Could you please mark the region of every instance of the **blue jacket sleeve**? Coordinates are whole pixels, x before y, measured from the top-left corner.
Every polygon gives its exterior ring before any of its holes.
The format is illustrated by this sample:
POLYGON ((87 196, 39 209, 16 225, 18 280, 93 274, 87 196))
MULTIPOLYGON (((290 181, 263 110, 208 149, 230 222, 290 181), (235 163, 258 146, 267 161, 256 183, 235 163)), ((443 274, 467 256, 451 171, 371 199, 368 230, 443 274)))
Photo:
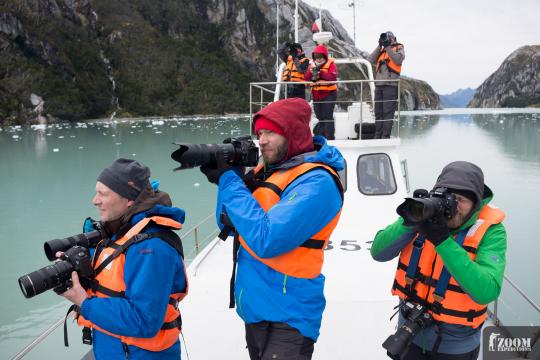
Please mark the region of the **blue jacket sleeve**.
POLYGON ((270 258, 290 251, 313 236, 335 217, 341 208, 342 200, 337 187, 331 176, 324 170, 315 170, 302 176, 289 185, 282 195, 281 200, 267 212, 263 210, 237 174, 230 170, 220 177, 218 193, 217 217, 224 210, 237 230, 242 236, 250 248, 261 258, 270 258))
POLYGON ((185 276, 182 260, 178 252, 160 239, 154 238, 131 246, 127 252, 124 271, 124 280, 126 284, 126 298, 100 298, 94 297, 83 301, 81 309, 81 313, 84 317, 103 329, 118 335, 146 338, 153 337, 158 332, 162 325, 171 292, 181 292, 185 287, 185 276))

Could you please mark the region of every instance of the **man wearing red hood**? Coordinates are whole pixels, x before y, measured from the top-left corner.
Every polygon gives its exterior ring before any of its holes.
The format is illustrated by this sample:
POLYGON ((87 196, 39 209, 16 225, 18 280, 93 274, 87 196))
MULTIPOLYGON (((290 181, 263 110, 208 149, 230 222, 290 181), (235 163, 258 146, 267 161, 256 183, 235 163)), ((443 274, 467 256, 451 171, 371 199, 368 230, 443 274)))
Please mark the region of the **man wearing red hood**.
POLYGON ((319 333, 325 302, 323 291, 325 278, 321 273, 325 249, 329 238, 338 221, 343 201, 343 191, 338 172, 344 168, 344 159, 336 148, 328 145, 323 136, 312 137, 309 126, 311 111, 309 104, 303 99, 291 98, 272 103, 254 115, 253 121, 255 133, 258 137, 263 161, 243 178, 238 168, 232 168, 222 163, 215 169, 201 168, 210 181, 219 185, 216 214, 220 228, 222 215, 226 215, 235 229, 235 241, 238 241, 237 270, 234 292, 238 315, 245 321, 247 347, 251 359, 286 359, 306 360, 311 358, 319 333))
POLYGON ((313 61, 315 65, 310 67, 305 74, 305 80, 315 82, 312 86, 312 93, 314 104, 314 111, 319 122, 314 129, 314 134, 323 136, 330 140, 334 140, 334 119, 333 115, 335 104, 337 97, 337 84, 328 82, 337 81, 338 71, 333 59, 328 57, 328 51, 324 45, 321 44, 316 46, 312 53, 313 61))

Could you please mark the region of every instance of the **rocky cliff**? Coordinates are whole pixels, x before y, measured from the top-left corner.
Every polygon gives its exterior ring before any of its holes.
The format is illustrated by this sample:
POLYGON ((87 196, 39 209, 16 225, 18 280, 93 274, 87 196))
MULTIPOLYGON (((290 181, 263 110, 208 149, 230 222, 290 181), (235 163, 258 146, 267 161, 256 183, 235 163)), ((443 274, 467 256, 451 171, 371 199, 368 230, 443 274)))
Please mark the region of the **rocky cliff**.
POLYGON ((535 45, 531 46, 523 46, 515 51, 507 57, 497 71, 492 74, 477 90, 468 107, 540 107, 540 45, 535 45))
MULTIPOLYGON (((274 81, 276 0, 158 0, 0 0, 0 123, 58 119, 75 120, 116 115, 217 114, 248 111, 248 85, 250 81, 274 81)), ((351 39, 341 25, 325 10, 322 15, 324 30, 333 31, 334 37, 329 46, 336 56, 368 56, 355 48, 351 39)), ((437 108, 436 95, 427 84, 409 79, 409 86, 403 86, 405 99, 402 109, 437 108)), ((299 38, 307 51, 313 47, 310 28, 319 12, 301 1, 299 38)), ((294 0, 281 0, 279 9, 280 27, 280 41, 292 40, 294 23, 294 0)), ((344 68, 340 77, 345 80, 351 72, 344 68)))

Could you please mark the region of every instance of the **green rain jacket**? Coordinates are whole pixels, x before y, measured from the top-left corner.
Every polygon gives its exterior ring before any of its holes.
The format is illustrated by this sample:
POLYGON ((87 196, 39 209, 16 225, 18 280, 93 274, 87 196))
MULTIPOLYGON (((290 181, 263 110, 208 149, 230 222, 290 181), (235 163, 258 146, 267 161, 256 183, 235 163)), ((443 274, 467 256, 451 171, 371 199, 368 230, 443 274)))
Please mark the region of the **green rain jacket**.
MULTIPOLYGON (((480 304, 487 304, 497 299, 501 291, 506 260, 507 237, 505 227, 501 223, 492 226, 488 229, 481 241, 477 250, 476 260, 472 261, 467 252, 450 237, 445 240, 434 249, 442 259, 447 270, 474 301, 480 304)), ((371 256, 378 261, 389 261, 400 255, 401 250, 413 239, 416 232, 410 227, 403 225, 404 220, 400 217, 397 221, 377 233, 371 248, 371 256)), ((437 352, 449 354, 462 354, 473 350, 479 346, 481 327, 474 329, 466 326, 451 324, 441 324, 442 341, 437 352)), ((417 345, 428 350, 432 349, 436 339, 435 327, 431 327, 420 332, 412 341, 417 345)), ((465 224, 451 232, 451 236, 476 223, 480 210, 478 209, 465 224)), ((482 206, 489 203, 494 196, 490 189, 482 201, 482 206)))

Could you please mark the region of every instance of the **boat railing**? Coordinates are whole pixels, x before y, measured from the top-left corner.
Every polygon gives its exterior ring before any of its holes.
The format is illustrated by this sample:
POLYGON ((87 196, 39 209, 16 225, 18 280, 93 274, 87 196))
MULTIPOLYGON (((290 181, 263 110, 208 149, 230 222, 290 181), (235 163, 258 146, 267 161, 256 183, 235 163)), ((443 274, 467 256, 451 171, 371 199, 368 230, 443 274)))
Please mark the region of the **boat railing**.
MULTIPOLYGON (((519 296, 517 297, 503 296, 503 294, 493 302, 493 309, 491 312, 492 318, 496 326, 531 325, 540 326, 540 306, 528 295, 512 280, 505 274, 504 279, 519 296), (502 317, 501 314, 505 308, 513 312, 502 317), (521 301, 528 305, 524 308, 522 305, 515 302, 521 301), (520 314, 515 312, 516 309, 521 309, 520 314), (535 324, 534 322, 534 316, 538 317, 535 324), (527 324, 524 322, 530 322, 527 324)), ((503 286, 503 292, 505 289, 503 286)))
MULTIPOLYGON (((214 240, 217 234, 218 230, 214 228, 205 235, 202 228, 209 226, 210 220, 214 220, 214 213, 207 216, 182 235, 183 240, 192 236, 195 246, 189 254, 197 256, 202 252, 207 242, 214 240)), ((14 356, 11 360, 18 360, 23 358, 45 339, 49 336, 59 327, 64 323, 66 317, 62 316, 14 356)), ((530 310, 540 316, 540 306, 534 302, 530 296, 528 295, 505 274, 504 279, 517 293, 522 301, 524 301, 530 306, 530 310)), ((496 326, 510 325, 510 318, 508 322, 503 322, 500 315, 500 303, 504 303, 502 296, 493 302, 493 310, 491 313, 496 326)), ((196 267, 200 266, 204 259, 199 259, 196 267)), ((76 314, 72 312, 67 317, 72 317, 76 314)), ((190 256, 186 256, 186 259, 190 259, 190 256)), ((203 254, 205 259, 207 254, 203 254)))
POLYGON ((306 85, 306 100, 310 102, 315 110, 316 105, 330 102, 335 103, 334 119, 317 119, 317 122, 335 122, 336 140, 355 139, 369 139, 369 133, 373 134, 375 118, 374 113, 377 106, 386 106, 391 103, 395 110, 393 117, 383 121, 392 121, 394 125, 393 137, 399 137, 400 98, 387 100, 375 100, 374 89, 377 83, 383 83, 395 82, 398 89, 396 93, 400 94, 400 80, 338 80, 334 82, 324 82, 329 85, 334 84, 338 86, 338 96, 336 100, 328 101, 323 100, 317 101, 313 100, 309 90, 314 82, 287 82, 283 81, 265 82, 256 82, 250 83, 250 119, 253 114, 277 99, 288 97, 287 86, 306 85), (336 116, 336 114, 343 114, 343 116, 336 116))

